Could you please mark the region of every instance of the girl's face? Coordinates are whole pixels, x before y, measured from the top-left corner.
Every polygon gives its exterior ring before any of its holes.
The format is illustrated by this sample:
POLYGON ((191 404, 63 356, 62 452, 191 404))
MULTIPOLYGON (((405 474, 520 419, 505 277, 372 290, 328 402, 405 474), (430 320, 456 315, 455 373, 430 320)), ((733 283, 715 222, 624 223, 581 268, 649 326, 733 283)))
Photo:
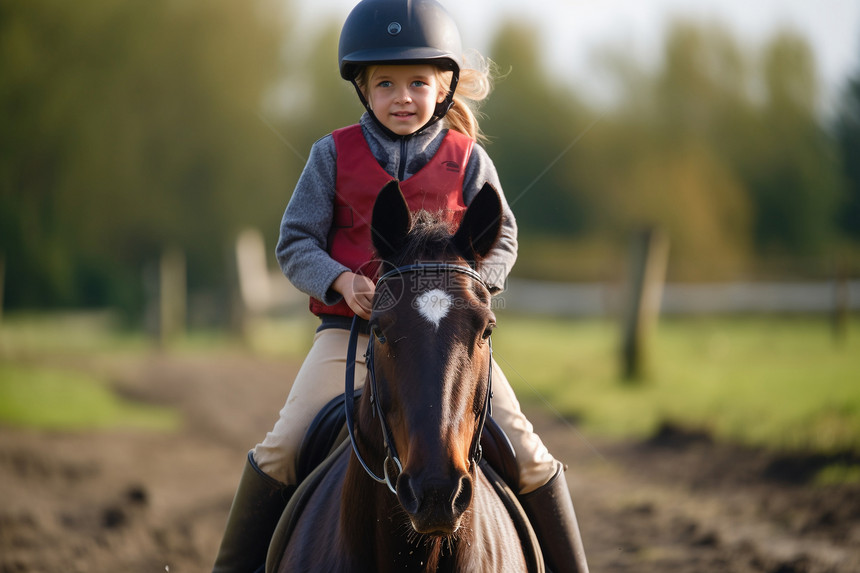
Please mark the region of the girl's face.
POLYGON ((365 94, 375 115, 384 126, 398 135, 409 135, 424 126, 432 117, 436 103, 444 101, 446 93, 438 82, 435 67, 431 65, 422 65, 383 65, 374 67, 370 72, 365 94))

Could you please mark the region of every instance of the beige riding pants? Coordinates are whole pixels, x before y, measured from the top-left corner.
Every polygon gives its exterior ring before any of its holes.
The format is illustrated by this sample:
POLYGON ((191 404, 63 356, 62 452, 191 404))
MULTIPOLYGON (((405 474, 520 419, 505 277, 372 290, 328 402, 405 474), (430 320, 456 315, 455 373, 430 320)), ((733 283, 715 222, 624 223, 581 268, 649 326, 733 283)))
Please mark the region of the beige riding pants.
MULTIPOLYGON (((342 329, 332 328, 317 332, 310 350, 297 375, 287 399, 273 428, 253 451, 254 458, 260 468, 268 475, 286 484, 296 485, 296 462, 303 437, 317 413, 327 402, 343 393, 349 331, 342 329)), ((493 362, 493 417, 510 439, 520 467, 520 494, 528 493, 547 483, 556 473, 558 463, 548 451, 521 410, 512 388, 498 365, 493 362)), ((356 370, 356 387, 363 385, 366 374, 363 352, 368 343, 368 335, 359 335, 356 370)))

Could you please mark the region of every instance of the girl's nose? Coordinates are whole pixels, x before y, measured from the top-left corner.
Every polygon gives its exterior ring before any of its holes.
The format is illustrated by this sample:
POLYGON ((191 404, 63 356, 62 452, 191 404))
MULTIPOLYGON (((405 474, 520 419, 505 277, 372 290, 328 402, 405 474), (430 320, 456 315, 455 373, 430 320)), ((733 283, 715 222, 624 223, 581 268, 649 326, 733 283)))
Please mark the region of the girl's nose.
POLYGON ((400 91, 396 99, 397 103, 407 103, 411 102, 411 96, 408 91, 408 90, 403 89, 405 90, 400 91))

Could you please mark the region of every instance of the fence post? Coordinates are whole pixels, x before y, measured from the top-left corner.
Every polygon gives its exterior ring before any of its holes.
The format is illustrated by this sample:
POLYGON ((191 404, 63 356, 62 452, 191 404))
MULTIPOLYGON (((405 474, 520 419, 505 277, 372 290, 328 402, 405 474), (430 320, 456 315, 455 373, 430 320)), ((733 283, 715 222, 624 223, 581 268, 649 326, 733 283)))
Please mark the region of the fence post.
POLYGON ((166 346, 172 341, 185 335, 186 309, 186 263, 184 254, 180 249, 172 248, 162 252, 159 270, 159 307, 160 311, 159 332, 159 341, 162 346, 166 346))
POLYGON ((631 252, 629 285, 623 315, 621 351, 621 369, 623 380, 630 382, 642 381, 647 372, 647 357, 650 339, 658 318, 663 287, 668 259, 669 241, 665 233, 658 228, 650 227, 636 234, 633 241, 631 252))

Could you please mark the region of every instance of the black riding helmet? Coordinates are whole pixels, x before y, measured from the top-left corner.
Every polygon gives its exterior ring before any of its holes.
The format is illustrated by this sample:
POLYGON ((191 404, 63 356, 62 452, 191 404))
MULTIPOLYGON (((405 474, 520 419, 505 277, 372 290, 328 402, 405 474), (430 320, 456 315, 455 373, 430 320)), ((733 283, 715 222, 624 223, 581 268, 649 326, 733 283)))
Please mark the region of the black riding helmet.
POLYGON ((339 44, 339 65, 341 76, 353 84, 362 103, 380 127, 392 136, 398 137, 384 127, 375 115, 356 81, 362 69, 369 65, 400 64, 432 64, 453 72, 450 88, 444 101, 437 104, 432 117, 419 131, 441 119, 453 105, 453 98, 459 78, 462 48, 458 29, 448 12, 435 0, 362 0, 350 13, 342 29, 339 44))

